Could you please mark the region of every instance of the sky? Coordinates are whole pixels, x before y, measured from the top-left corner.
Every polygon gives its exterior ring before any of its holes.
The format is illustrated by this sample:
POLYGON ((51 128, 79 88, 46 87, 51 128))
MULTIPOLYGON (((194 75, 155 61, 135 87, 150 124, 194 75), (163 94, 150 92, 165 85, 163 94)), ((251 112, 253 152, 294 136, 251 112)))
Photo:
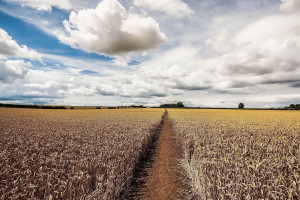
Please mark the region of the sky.
POLYGON ((183 102, 186 106, 209 107, 237 107, 241 101, 249 108, 262 108, 281 107, 300 102, 300 0, 167 0, 85 0, 0 0, 0 103, 97 106, 138 105, 154 106, 166 103, 183 102))

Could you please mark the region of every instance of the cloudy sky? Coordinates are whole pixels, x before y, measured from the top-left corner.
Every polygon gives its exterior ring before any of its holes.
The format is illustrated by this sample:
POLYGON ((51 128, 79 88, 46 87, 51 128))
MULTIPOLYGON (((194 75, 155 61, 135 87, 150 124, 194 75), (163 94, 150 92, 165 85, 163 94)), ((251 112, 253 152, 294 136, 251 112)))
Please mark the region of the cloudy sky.
POLYGON ((84 105, 130 105, 134 104, 155 105, 180 101, 189 106, 236 107, 240 101, 247 107, 278 107, 300 102, 300 0, 255 0, 251 1, 237 0, 113 0, 0 0, 0 103, 84 105))

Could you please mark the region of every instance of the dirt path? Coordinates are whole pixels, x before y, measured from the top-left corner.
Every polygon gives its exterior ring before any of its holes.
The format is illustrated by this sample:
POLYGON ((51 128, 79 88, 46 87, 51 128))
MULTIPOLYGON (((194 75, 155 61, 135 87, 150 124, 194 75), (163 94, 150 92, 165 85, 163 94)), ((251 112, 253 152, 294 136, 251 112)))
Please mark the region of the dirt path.
POLYGON ((145 181, 146 182, 144 186, 140 191, 140 195, 143 200, 157 200, 180 199, 186 199, 183 191, 187 188, 183 183, 183 179, 180 170, 178 159, 180 159, 181 153, 175 141, 175 139, 172 133, 170 124, 167 119, 164 119, 164 125, 158 139, 156 154, 151 168, 146 169, 148 176, 145 181))

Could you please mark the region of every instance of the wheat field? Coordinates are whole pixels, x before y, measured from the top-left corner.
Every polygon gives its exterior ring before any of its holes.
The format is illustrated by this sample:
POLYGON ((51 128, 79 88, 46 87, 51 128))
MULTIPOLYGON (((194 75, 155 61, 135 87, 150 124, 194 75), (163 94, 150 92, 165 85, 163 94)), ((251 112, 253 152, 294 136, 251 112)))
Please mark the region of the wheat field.
POLYGON ((190 186, 192 187, 194 199, 300 199, 300 152, 299 148, 300 124, 300 111, 294 111, 246 110, 208 110, 168 109, 169 116, 172 120, 173 126, 178 142, 182 147, 184 151, 184 157, 182 163, 190 180, 190 186))
MULTIPOLYGON (((84 110, 57 110, 0 108, 0 199, 118 199, 123 190, 127 188, 133 175, 134 168, 143 154, 153 135, 158 129, 164 109, 160 109, 84 110)), ((300 199, 300 156, 299 147, 300 125, 300 113, 296 111, 244 110, 203 110, 181 109, 168 109, 168 117, 177 141, 184 153, 181 163, 188 178, 191 191, 191 199, 300 199)))
POLYGON ((101 110, 55 110, 0 108, 0 199, 117 199, 121 191, 130 181, 134 167, 149 141, 158 123, 159 125, 164 109, 101 110))

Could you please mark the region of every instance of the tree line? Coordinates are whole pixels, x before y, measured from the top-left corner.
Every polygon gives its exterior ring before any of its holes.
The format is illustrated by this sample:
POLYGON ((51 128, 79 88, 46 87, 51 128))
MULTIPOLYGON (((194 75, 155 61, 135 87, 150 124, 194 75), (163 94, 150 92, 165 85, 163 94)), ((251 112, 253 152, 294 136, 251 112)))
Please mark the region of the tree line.
POLYGON ((66 107, 64 106, 54 106, 38 105, 30 105, 14 104, 4 104, 0 103, 0 107, 4 107, 19 108, 28 108, 43 109, 66 109, 66 107))

